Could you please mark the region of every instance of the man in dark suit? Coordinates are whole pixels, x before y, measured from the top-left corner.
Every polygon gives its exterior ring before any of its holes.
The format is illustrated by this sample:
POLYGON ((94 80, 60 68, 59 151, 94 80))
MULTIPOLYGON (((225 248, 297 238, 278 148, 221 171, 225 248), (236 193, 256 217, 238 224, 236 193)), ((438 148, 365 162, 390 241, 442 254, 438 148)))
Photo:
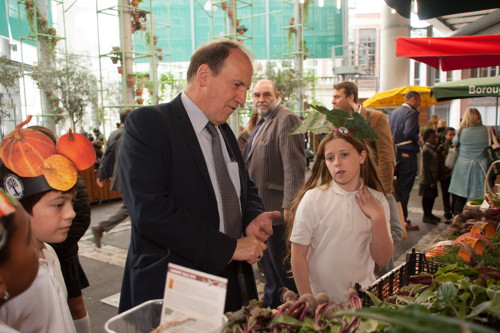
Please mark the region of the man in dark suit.
POLYGON ((187 85, 184 92, 169 103, 140 108, 131 112, 127 120, 120 155, 121 174, 123 190, 132 221, 131 241, 127 258, 122 287, 119 311, 122 312, 147 300, 163 298, 168 263, 173 263, 228 278, 225 312, 237 310, 251 299, 258 298, 251 265, 260 260, 266 248, 265 242, 272 233, 272 219, 281 217, 279 212, 265 212, 256 188, 248 175, 234 134, 226 123, 227 118, 244 102, 250 85, 253 70, 251 61, 238 43, 225 40, 210 43, 197 50, 192 57, 187 74, 187 85), (219 172, 221 164, 225 165, 229 180, 237 194, 236 202, 239 206, 240 217, 238 221, 226 219, 228 191, 221 191, 219 172), (216 149, 211 148, 214 142, 220 142, 223 158, 214 159, 216 149), (233 234, 235 224, 239 236, 227 235, 227 230, 233 234))
MULTIPOLYGON (((259 112, 261 117, 245 147, 244 155, 251 178, 259 189, 259 193, 267 210, 277 210, 283 213, 285 218, 293 200, 297 192, 304 183, 306 163, 304 151, 304 143, 305 139, 303 134, 290 135, 291 129, 301 121, 297 115, 280 103, 280 94, 271 80, 260 80, 255 84, 252 95, 255 110, 259 112)), ((281 304, 280 297, 280 290, 284 287, 296 291, 295 283, 290 273, 290 266, 284 264, 286 249, 285 245, 286 227, 284 218, 273 220, 273 234, 268 240, 266 244, 268 248, 261 262, 262 270, 266 279, 264 291, 264 305, 275 308, 281 304)))
POLYGON ((419 92, 415 91, 409 91, 405 96, 403 105, 392 112, 389 119, 394 142, 397 148, 396 161, 396 176, 399 187, 399 197, 402 207, 407 230, 416 229, 414 224, 408 218, 408 204, 410 196, 418 170, 417 155, 420 151, 420 148, 423 144, 420 137, 420 133, 418 121, 419 113, 418 109, 421 102, 421 96, 419 92))

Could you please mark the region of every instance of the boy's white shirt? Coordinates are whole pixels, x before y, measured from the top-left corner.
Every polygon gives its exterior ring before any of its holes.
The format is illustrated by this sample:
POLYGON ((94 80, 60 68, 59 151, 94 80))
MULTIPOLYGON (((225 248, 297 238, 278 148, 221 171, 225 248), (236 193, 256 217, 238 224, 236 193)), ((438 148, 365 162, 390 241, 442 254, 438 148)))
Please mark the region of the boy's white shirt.
MULTIPOLYGON (((294 243, 310 246, 307 258, 311 288, 314 295, 325 291, 335 303, 345 303, 348 299, 348 288, 353 287, 357 281, 364 288, 375 281, 374 269, 375 263, 371 257, 369 244, 371 240, 371 221, 362 211, 355 199, 356 192, 345 192, 333 180, 330 187, 324 186, 307 191, 298 207, 290 240, 294 243)), ((388 230, 390 230, 390 212, 388 202, 383 194, 370 188, 370 191, 383 206, 388 230)))
POLYGON ((45 243, 42 249, 45 259, 39 259, 39 270, 37 275, 31 286, 24 292, 5 304, 0 309, 0 320, 9 326, 24 333, 53 332, 76 333, 75 329, 67 301, 67 291, 62 274, 59 261, 55 252, 51 246, 45 243))

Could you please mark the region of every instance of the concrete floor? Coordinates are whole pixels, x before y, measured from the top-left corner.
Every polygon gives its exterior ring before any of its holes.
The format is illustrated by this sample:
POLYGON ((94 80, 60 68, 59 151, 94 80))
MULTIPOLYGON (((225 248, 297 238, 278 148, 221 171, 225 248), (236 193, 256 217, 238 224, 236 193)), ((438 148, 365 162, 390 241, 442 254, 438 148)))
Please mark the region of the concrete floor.
MULTIPOLYGON (((127 220, 108 233, 104 235, 102 248, 98 249, 94 246, 90 228, 80 242, 80 259, 90 282, 90 287, 83 291, 85 303, 91 319, 92 331, 96 333, 105 332, 104 326, 106 321, 117 314, 117 303, 122 281, 123 269, 130 240, 130 221, 127 220)), ((416 184, 410 197, 409 214, 409 219, 420 227, 420 231, 408 231, 408 238, 396 246, 394 258, 397 265, 403 262, 407 252, 414 247, 418 250, 423 251, 436 241, 440 240, 447 228, 447 224, 441 223, 436 226, 422 222, 421 198, 419 197, 416 184)), ((121 206, 121 201, 113 201, 92 206, 92 225, 96 225, 114 213, 121 206)), ((443 217, 441 198, 437 198, 433 214, 443 217)))

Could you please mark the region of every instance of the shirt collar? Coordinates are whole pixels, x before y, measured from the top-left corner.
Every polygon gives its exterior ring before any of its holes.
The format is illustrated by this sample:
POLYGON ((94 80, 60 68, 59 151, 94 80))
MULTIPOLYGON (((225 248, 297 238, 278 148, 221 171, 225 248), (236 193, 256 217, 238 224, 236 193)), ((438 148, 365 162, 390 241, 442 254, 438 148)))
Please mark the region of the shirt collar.
POLYGON ((194 130, 198 136, 203 131, 207 124, 209 120, 198 106, 183 92, 181 95, 181 100, 185 108, 194 130))
POLYGON ((418 110, 413 106, 407 103, 403 103, 403 107, 404 106, 408 107, 418 112, 418 110))
MULTIPOLYGON (((333 180, 331 182, 331 188, 334 193, 345 196, 352 196, 358 194, 358 191, 356 190, 352 192, 349 192, 343 189, 333 180)), ((364 179, 360 178, 360 186, 361 188, 364 184, 363 180, 364 179)))

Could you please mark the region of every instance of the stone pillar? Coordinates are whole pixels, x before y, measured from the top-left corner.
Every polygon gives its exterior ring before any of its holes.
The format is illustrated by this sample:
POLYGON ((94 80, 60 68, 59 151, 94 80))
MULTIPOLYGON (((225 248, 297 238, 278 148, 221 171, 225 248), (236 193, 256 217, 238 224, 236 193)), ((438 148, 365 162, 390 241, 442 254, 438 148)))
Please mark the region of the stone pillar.
POLYGON ((396 13, 391 13, 391 8, 385 5, 382 11, 381 45, 380 50, 380 90, 383 91, 407 85, 409 84, 409 58, 403 57, 396 57, 396 37, 402 36, 406 37, 410 36, 410 21, 396 13))

